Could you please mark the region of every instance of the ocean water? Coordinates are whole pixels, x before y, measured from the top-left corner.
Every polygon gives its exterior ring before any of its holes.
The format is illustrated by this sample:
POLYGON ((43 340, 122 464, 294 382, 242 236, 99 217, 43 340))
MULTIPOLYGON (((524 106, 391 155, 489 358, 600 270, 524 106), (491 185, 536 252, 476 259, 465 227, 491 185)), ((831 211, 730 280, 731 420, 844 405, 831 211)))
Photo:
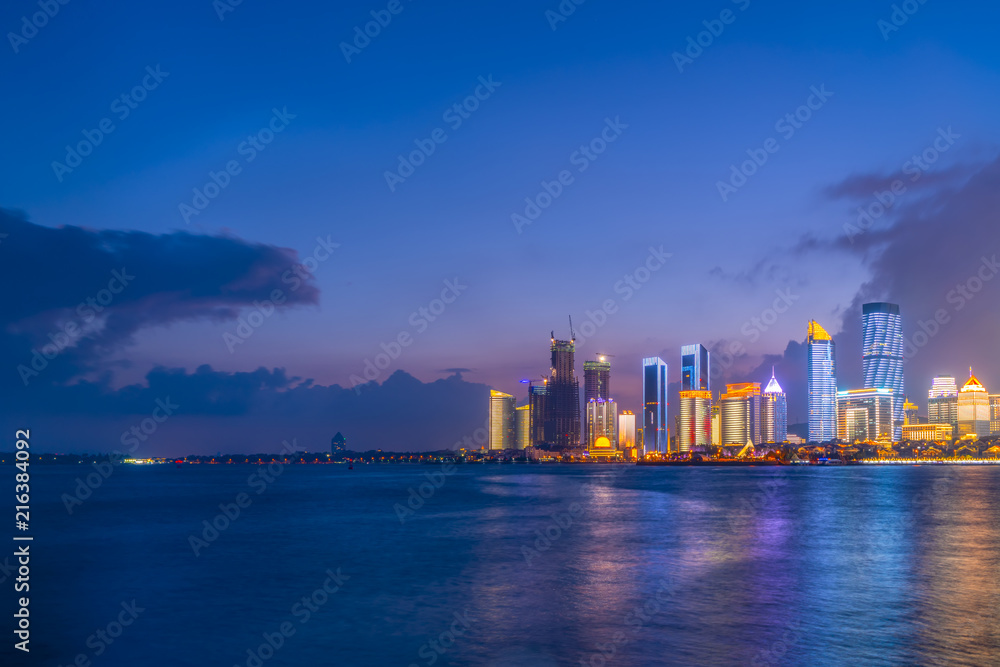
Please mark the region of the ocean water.
MULTIPOLYGON (((86 665, 518 665, 999 665, 1000 654, 1000 468, 951 466, 815 468, 650 468, 619 466, 474 464, 453 466, 288 466, 261 471, 251 466, 121 466, 69 514, 63 502, 91 466, 32 466, 31 656, 12 651, 9 619, 0 656, 3 664, 86 665), (220 504, 239 507, 236 519, 220 518, 220 504)), ((12 575, 1 574, 4 609, 13 609, 12 575)))

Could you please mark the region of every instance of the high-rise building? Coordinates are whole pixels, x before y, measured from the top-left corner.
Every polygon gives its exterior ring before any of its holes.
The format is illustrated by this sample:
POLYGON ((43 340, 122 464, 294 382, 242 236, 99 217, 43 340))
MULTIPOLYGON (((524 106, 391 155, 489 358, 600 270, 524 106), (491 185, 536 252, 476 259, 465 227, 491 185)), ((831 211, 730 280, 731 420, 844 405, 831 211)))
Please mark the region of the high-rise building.
POLYGON ((490 393, 489 428, 489 450, 496 450, 515 449, 515 414, 516 400, 514 396, 492 389, 490 393))
POLYGON ((787 441, 787 398, 776 378, 772 368, 772 377, 765 388, 762 400, 762 441, 766 443, 781 443, 787 441))
POLYGON ((682 453, 688 452, 697 447, 706 447, 711 444, 712 436, 711 410, 712 406, 712 395, 710 391, 704 390, 689 390, 680 392, 679 399, 678 450, 682 453))
POLYGON ((717 402, 712 405, 711 412, 711 427, 712 431, 711 442, 712 446, 719 446, 722 444, 721 431, 721 407, 717 402))
POLYGON ((907 397, 904 404, 904 425, 915 425, 919 423, 918 408, 916 404, 910 402, 907 397))
POLYGON ((626 410, 618 415, 618 450, 626 451, 637 446, 636 420, 635 415, 630 411, 626 410))
POLYGON ((838 438, 845 442, 852 443, 860 441, 894 441, 894 406, 895 394, 891 388, 873 388, 843 391, 838 392, 838 438))
POLYGON ((958 404, 958 414, 959 436, 971 435, 983 437, 990 435, 990 405, 989 396, 986 389, 982 384, 973 374, 970 367, 970 378, 959 391, 958 404))
POLYGON ((537 446, 542 445, 546 443, 545 431, 545 424, 547 401, 547 380, 546 384, 540 385, 529 384, 530 429, 531 446, 537 446))
POLYGON ((952 424, 954 438, 958 433, 958 390, 956 379, 952 376, 936 376, 933 380, 931 388, 928 393, 928 422, 932 424, 952 424))
POLYGON ((602 437, 608 440, 612 448, 616 447, 618 439, 617 434, 617 405, 613 399, 590 399, 587 404, 586 414, 587 418, 587 430, 590 439, 587 443, 588 448, 593 448, 597 440, 602 437))
POLYGON ((668 451, 668 441, 667 412, 668 405, 667 382, 667 365, 660 357, 643 358, 643 453, 648 454, 656 452, 664 453, 668 451))
POLYGON ((727 384, 727 391, 720 396, 721 445, 745 445, 751 442, 756 445, 762 442, 761 406, 762 402, 760 383, 727 384))
POLYGON ((991 435, 1000 435, 1000 394, 996 395, 989 395, 990 411, 990 423, 991 435))
POLYGON ((339 430, 333 437, 331 441, 331 452, 334 453, 342 452, 346 451, 346 439, 339 430))
POLYGON ((876 302, 863 304, 863 360, 864 388, 887 388, 893 390, 893 439, 897 441, 901 439, 901 430, 904 422, 905 398, 903 360, 904 341, 899 305, 890 303, 876 302))
POLYGON ((516 426, 515 443, 515 448, 521 450, 525 449, 533 444, 531 440, 531 404, 520 406, 515 408, 515 422, 516 426))
POLYGON ((837 438, 837 383, 835 343, 830 335, 815 321, 809 322, 807 342, 808 348, 807 370, 808 378, 808 410, 809 414, 808 429, 809 442, 827 442, 837 438))
POLYGON ((681 368, 682 374, 681 391, 710 391, 710 353, 703 345, 699 344, 681 346, 681 368))
POLYGON ((545 438, 547 443, 561 449, 573 448, 580 446, 580 402, 579 381, 575 375, 575 338, 568 341, 554 339, 554 333, 551 342, 551 369, 547 387, 545 426, 545 438))
MULTIPOLYGON (((585 409, 591 400, 607 400, 611 397, 609 388, 611 365, 604 356, 600 355, 597 361, 584 361, 584 403, 585 409)), ((585 419, 583 427, 584 442, 590 444, 592 440, 589 430, 589 419, 585 419)))

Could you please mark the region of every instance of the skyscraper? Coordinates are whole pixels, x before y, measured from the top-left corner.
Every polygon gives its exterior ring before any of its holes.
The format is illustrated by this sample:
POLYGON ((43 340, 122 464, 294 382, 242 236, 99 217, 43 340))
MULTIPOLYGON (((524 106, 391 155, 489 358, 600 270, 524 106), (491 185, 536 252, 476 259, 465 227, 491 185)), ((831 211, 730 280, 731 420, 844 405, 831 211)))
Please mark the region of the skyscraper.
POLYGON ((531 411, 531 407, 530 404, 521 406, 515 408, 515 422, 516 426, 515 441, 515 449, 523 450, 532 445, 530 427, 531 421, 530 417, 531 411))
POLYGON ((682 453, 691 451, 694 447, 705 447, 710 445, 712 441, 712 392, 701 390, 680 391, 679 400, 678 450, 682 453))
POLYGON ((681 346, 681 366, 682 374, 681 391, 710 391, 710 353, 703 345, 699 344, 681 346))
POLYGON ((837 439, 837 384, 835 344, 831 336, 815 321, 810 321, 808 329, 807 343, 808 347, 807 373, 808 391, 808 410, 809 414, 808 429, 809 442, 824 442, 837 439))
MULTIPOLYGON (((610 396, 609 386, 611 365, 604 356, 599 356, 598 361, 584 361, 584 403, 585 409, 591 400, 608 400, 610 396)), ((592 440, 589 430, 589 419, 584 420, 584 440, 589 446, 592 440)))
POLYGON ((958 436, 958 388, 954 376, 936 376, 933 380, 931 388, 928 393, 928 421, 932 424, 952 424, 953 437, 958 436))
POLYGON ((844 391, 838 392, 838 439, 850 443, 861 441, 895 441, 893 420, 895 398, 893 390, 889 388, 875 388, 844 391))
POLYGON ((626 410, 618 415, 618 449, 624 451, 636 447, 637 439, 635 414, 630 411, 626 410))
POLYGON ((780 443, 787 440, 787 397, 778 382, 772 368, 772 377, 765 388, 762 403, 762 441, 768 443, 780 443))
POLYGON ((982 384, 972 373, 970 367, 970 378, 959 391, 958 404, 958 413, 959 435, 963 436, 968 435, 982 437, 990 435, 990 405, 989 396, 986 389, 982 384))
POLYGON ((491 389, 490 396, 489 424, 489 450, 496 450, 515 449, 515 411, 516 401, 515 396, 491 389))
POLYGON ((887 388, 893 391, 893 440, 900 441, 902 426, 904 422, 905 400, 903 358, 904 341, 899 305, 890 303, 877 302, 863 304, 863 368, 865 388, 887 388))
POLYGON ((541 445, 546 443, 546 438, 545 423, 547 403, 547 383, 542 385, 537 385, 529 384, 530 426, 530 431, 531 445, 536 446, 541 445))
POLYGON ((745 445, 752 441, 755 445, 762 443, 761 405, 762 401, 760 383, 727 384, 727 391, 720 396, 721 445, 745 445))
POLYGON ((990 425, 991 435, 1000 435, 1000 395, 994 394, 996 395, 989 395, 990 411, 990 425))
POLYGON ((617 405, 613 399, 590 399, 587 403, 586 413, 588 438, 587 448, 593 448, 597 440, 602 437, 606 438, 614 449, 617 445, 617 405))
POLYGON ((660 357, 643 358, 643 450, 644 454, 667 451, 667 365, 660 357))
POLYGON ((561 449, 573 448, 580 446, 580 404, 579 381, 575 375, 575 338, 568 341, 555 339, 553 334, 551 341, 551 367, 547 390, 545 424, 545 438, 547 443, 561 449))

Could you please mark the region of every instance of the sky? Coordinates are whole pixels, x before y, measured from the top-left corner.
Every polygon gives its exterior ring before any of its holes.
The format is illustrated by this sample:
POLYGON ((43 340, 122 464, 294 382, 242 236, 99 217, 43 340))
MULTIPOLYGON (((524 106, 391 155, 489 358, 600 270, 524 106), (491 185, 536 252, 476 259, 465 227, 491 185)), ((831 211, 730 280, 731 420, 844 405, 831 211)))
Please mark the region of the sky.
POLYGON ((807 4, 750 0, 678 3, 536 2, 301 2, 291 7, 203 0, 159 6, 67 4, 39 19, 37 3, 16 0, 0 8, 0 63, 7 130, 0 139, 0 267, 7 305, 0 313, 0 428, 38 428, 46 451, 109 451, 168 398, 179 405, 135 451, 149 455, 279 450, 286 439, 315 452, 342 430, 352 448, 439 449, 475 434, 485 419, 488 388, 524 395, 522 380, 547 374, 550 331, 568 338, 570 316, 578 335, 577 370, 597 353, 613 354, 612 393, 623 409, 639 409, 641 358, 660 355, 678 383, 680 345, 701 342, 714 351, 713 390, 730 381, 767 381, 772 367, 789 395, 790 422, 805 420, 805 330, 813 317, 837 337, 841 389, 860 385, 860 304, 877 299, 899 302, 913 349, 906 363, 906 391, 923 407, 934 374, 966 376, 971 365, 988 388, 1000 387, 995 348, 1000 296, 996 270, 1000 69, 994 29, 1000 8, 969 2, 807 4))

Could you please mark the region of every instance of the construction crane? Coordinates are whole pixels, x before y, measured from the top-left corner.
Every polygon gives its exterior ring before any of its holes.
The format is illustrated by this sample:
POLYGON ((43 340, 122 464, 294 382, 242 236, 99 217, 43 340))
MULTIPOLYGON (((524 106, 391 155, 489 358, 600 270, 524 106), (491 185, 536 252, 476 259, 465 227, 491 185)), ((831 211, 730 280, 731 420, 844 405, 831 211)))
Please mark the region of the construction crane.
POLYGON ((611 357, 611 358, 615 357, 615 355, 602 353, 595 353, 598 358, 598 361, 602 361, 603 362, 606 357, 611 357))
POLYGON ((569 317, 569 323, 571 335, 571 341, 575 341, 575 332, 573 328, 571 314, 569 317))

